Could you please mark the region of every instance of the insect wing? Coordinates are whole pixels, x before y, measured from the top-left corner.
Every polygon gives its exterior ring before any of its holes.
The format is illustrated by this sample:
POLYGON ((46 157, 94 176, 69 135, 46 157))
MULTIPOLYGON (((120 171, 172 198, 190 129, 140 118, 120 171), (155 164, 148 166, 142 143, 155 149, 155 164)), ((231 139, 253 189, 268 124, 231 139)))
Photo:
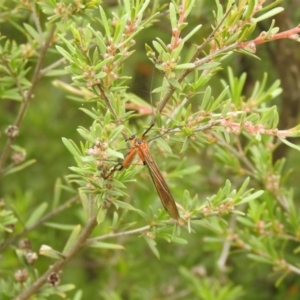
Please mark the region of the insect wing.
POLYGON ((144 140, 142 145, 140 145, 139 152, 141 152, 139 156, 144 158, 145 161, 154 184, 158 194, 164 207, 168 213, 172 218, 177 219, 179 218, 179 213, 172 195, 156 163, 152 157, 150 152, 149 151, 148 145, 146 141, 145 142, 144 140))

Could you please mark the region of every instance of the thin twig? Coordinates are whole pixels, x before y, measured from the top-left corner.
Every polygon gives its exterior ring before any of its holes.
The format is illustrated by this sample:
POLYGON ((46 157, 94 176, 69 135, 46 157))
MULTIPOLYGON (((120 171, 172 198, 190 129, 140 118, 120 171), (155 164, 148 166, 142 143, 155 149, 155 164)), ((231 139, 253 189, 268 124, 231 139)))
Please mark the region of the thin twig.
POLYGON ((167 125, 171 122, 173 117, 177 114, 180 109, 185 106, 185 105, 188 101, 189 100, 186 96, 180 103, 176 108, 175 106, 175 108, 170 116, 168 116, 168 119, 166 121, 166 125, 167 125))
POLYGON ((300 275, 300 269, 294 266, 295 265, 287 264, 288 269, 292 272, 297 274, 300 275))
MULTIPOLYGON (((225 241, 223 244, 222 250, 219 258, 217 262, 217 264, 219 268, 221 271, 225 271, 226 269, 226 262, 229 255, 230 250, 232 242, 231 240, 225 240, 225 241)), ((238 215, 236 214, 231 215, 231 216, 229 224, 228 229, 233 233, 236 226, 237 220, 238 215)), ((244 211, 244 210, 246 207, 245 203, 241 208, 240 211, 244 211)))
POLYGON ((149 225, 143 227, 131 230, 121 232, 113 233, 106 234, 98 237, 91 238, 86 241, 86 245, 92 244, 92 243, 107 239, 114 238, 122 236, 137 234, 144 232, 150 229, 152 227, 149 225))
MULTIPOLYGON (((210 43, 216 33, 220 28, 231 10, 233 6, 231 6, 227 12, 225 14, 222 19, 206 40, 199 46, 197 48, 195 52, 189 62, 194 63, 201 52, 206 45, 210 43)), ((170 85, 169 89, 165 96, 163 98, 158 104, 156 111, 157 114, 157 112, 161 113, 167 103, 172 96, 176 89, 176 87, 170 85)), ((178 83, 181 83, 186 76, 196 68, 190 68, 192 69, 187 69, 182 72, 177 79, 178 83)), ((209 55, 205 57, 204 58, 200 64, 197 63, 197 67, 201 64, 209 61, 213 58, 209 55)), ((222 52, 220 53, 226 52, 228 47, 224 47, 222 52)), ((151 122, 152 125, 154 121, 154 117, 153 116, 151 122)), ((213 55, 214 57, 217 52, 211 53, 215 55, 213 55)))
MULTIPOLYGON (((213 59, 221 54, 231 51, 239 49, 246 49, 251 45, 256 45, 268 42, 274 40, 286 38, 290 38, 294 35, 300 32, 300 26, 287 31, 282 32, 274 35, 271 38, 267 39, 261 36, 253 40, 247 42, 241 43, 237 42, 233 44, 219 49, 209 54, 201 59, 196 60, 199 54, 203 48, 203 45, 207 45, 207 44, 213 37, 216 31, 222 23, 221 22, 212 33, 208 39, 202 45, 198 47, 189 63, 195 63, 195 68, 185 69, 179 76, 177 80, 178 83, 181 83, 186 77, 190 73, 200 66, 213 60, 213 59)), ((159 103, 156 110, 156 114, 157 112, 161 113, 167 103, 170 99, 174 93, 176 89, 176 87, 170 85, 169 89, 163 98, 159 103)), ((151 124, 152 124, 154 119, 152 117, 151 124)), ((229 10, 225 16, 226 17, 229 12, 229 10)), ((222 18, 222 22, 225 20, 222 18)))
POLYGON ((43 31, 41 27, 39 15, 38 17, 36 10, 35 4, 33 1, 32 8, 32 16, 34 20, 36 27, 37 30, 40 36, 41 40, 43 39, 43 31))
MULTIPOLYGON (((205 57, 194 62, 195 66, 194 68, 187 69, 178 77, 177 82, 180 83, 184 80, 187 75, 193 71, 198 67, 201 65, 209 62, 217 56, 224 53, 234 50, 238 48, 238 43, 234 43, 234 44, 221 48, 216 51, 211 53, 205 57)), ((157 112, 161 113, 167 103, 174 93, 177 87, 171 86, 170 85, 169 89, 163 98, 159 103, 156 109, 156 114, 157 112)))
POLYGON ((42 76, 44 75, 51 70, 54 69, 59 66, 67 60, 64 58, 62 58, 57 61, 51 64, 40 71, 40 75, 42 76))
POLYGON ((225 20, 229 14, 233 7, 234 3, 233 3, 226 13, 225 13, 223 17, 219 23, 216 27, 210 34, 206 40, 199 46, 197 48, 195 52, 190 61, 190 62, 194 62, 200 54, 205 47, 212 41, 216 33, 220 28, 225 20))
POLYGON ((109 98, 107 97, 105 92, 101 84, 98 84, 97 87, 99 88, 101 95, 102 96, 104 101, 105 101, 106 105, 110 111, 116 121, 116 123, 119 125, 123 123, 119 120, 119 119, 117 114, 110 102, 109 98))

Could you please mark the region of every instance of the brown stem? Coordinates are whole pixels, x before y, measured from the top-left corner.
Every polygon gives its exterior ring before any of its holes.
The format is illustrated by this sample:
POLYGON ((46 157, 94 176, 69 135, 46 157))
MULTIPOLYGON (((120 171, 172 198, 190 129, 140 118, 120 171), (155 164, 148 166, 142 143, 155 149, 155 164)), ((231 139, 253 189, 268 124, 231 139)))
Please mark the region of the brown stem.
POLYGON ((290 39, 293 37, 291 36, 297 35, 300 31, 300 25, 298 25, 298 26, 289 30, 284 31, 273 35, 271 35, 267 38, 263 35, 261 34, 260 36, 253 40, 247 42, 239 43, 239 47, 237 48, 245 49, 250 45, 254 43, 255 45, 259 45, 260 44, 265 43, 276 40, 286 39, 286 38, 290 39))
POLYGON ((27 233, 36 228, 54 216, 68 208, 75 202, 79 199, 79 196, 75 196, 56 208, 51 211, 32 225, 24 229, 19 233, 14 236, 10 239, 5 242, 4 244, 0 245, 0 251, 4 250, 9 246, 20 238, 27 233))
MULTIPOLYGON (((19 128, 22 121, 30 101, 33 97, 33 93, 36 86, 40 78, 40 71, 46 54, 56 29, 56 25, 53 25, 50 31, 47 39, 42 46, 40 53, 34 72, 31 82, 31 86, 27 92, 23 91, 21 87, 19 87, 19 91, 23 99, 21 106, 20 106, 18 114, 13 124, 18 128, 19 128)), ((14 140, 14 137, 8 137, 8 138, 4 147, 2 153, 0 157, 0 176, 3 174, 2 171, 3 166, 9 154, 12 144, 14 140)))
MULTIPOLYGON (((202 51, 212 40, 217 31, 218 31, 231 10, 233 6, 231 6, 227 12, 225 14, 222 19, 216 27, 211 33, 205 41, 199 46, 197 48, 195 52, 190 60, 190 63, 194 63, 202 51)), ((170 85, 169 89, 167 93, 164 97, 158 104, 156 111, 157 114, 157 112, 161 113, 167 103, 171 98, 176 89, 176 88, 170 85)), ((177 82, 181 83, 186 76, 192 71, 195 69, 186 69, 180 75, 177 82)), ((155 115, 153 115, 151 120, 150 122, 150 126, 154 124, 155 124, 155 115)))
MULTIPOLYGON (((292 29, 282 32, 273 35, 267 38, 262 35, 253 40, 247 42, 241 43, 235 43, 231 45, 221 48, 211 53, 205 57, 199 60, 197 58, 201 52, 204 47, 210 42, 214 35, 216 31, 222 23, 227 13, 220 23, 205 42, 197 48, 190 62, 195 64, 195 68, 186 69, 182 72, 177 79, 178 83, 181 83, 187 75, 193 71, 198 67, 203 64, 212 61, 216 57, 221 54, 225 53, 229 51, 240 49, 247 49, 251 45, 257 45, 275 40, 285 39, 286 38, 290 38, 294 35, 298 34, 300 31, 300 25, 292 29)), ((172 96, 176 89, 176 87, 170 85, 169 89, 163 98, 159 103, 157 107, 156 112, 161 113, 165 106, 172 96)), ((153 116, 150 123, 152 125, 155 121, 155 116, 153 116)))
POLYGON ((67 265, 77 254, 82 248, 85 245, 86 241, 91 234, 93 230, 97 225, 97 221, 95 216, 89 219, 86 225, 79 236, 75 244, 70 248, 68 252, 64 254, 64 258, 58 261, 52 266, 27 289, 20 293, 14 300, 25 300, 30 298, 34 294, 38 292, 40 288, 47 283, 49 277, 52 273, 56 273, 63 269, 63 267, 67 265))

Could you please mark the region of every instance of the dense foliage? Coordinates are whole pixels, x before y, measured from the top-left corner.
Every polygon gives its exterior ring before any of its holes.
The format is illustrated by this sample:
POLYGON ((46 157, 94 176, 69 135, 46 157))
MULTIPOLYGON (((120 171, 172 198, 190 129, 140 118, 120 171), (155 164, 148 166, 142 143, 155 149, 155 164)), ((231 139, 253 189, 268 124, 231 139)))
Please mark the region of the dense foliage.
POLYGON ((296 138, 300 135, 297 100, 289 102, 297 93, 298 85, 287 84, 290 72, 297 79, 299 65, 292 49, 299 49, 299 26, 291 26, 286 30, 277 25, 282 15, 292 24, 293 20, 289 12, 297 13, 291 5, 285 13, 279 1, 250 0, 206 1, 186 0, 58 1, 54 0, 34 1, 1 1, 0 20, 1 24, 0 151, 0 242, 1 260, 0 299, 55 299, 59 297, 71 299, 280 299, 297 299, 300 270, 298 258, 300 236, 299 193, 296 170, 299 163, 296 138), (164 186, 154 188, 165 179, 176 202, 180 218, 168 206, 170 199, 164 186), (274 51, 276 43, 282 43, 288 51, 274 51), (156 161, 161 174, 155 168, 152 158, 156 161), (146 159, 149 150, 152 156, 146 159))

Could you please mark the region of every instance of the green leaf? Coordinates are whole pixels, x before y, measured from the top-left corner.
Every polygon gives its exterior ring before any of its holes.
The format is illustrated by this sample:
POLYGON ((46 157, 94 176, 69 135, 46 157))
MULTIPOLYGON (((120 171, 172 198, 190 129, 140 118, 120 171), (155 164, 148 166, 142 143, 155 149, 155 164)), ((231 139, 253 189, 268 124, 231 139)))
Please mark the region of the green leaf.
POLYGON ((195 68, 196 65, 193 63, 183 63, 185 64, 180 64, 175 66, 175 69, 191 69, 195 68))
POLYGON ((237 217, 237 219, 240 223, 244 224, 244 225, 249 227, 252 228, 254 227, 254 223, 250 220, 244 217, 239 217, 241 216, 237 217))
POLYGON ((211 100, 211 88, 212 87, 208 86, 205 91, 204 97, 203 97, 200 109, 205 111, 208 110, 208 106, 210 106, 210 104, 209 104, 211 100))
POLYGON ((283 271, 283 273, 276 281, 275 285, 278 289, 279 286, 282 282, 291 272, 291 270, 287 269, 286 269, 284 273, 283 271))
POLYGON ((258 22, 262 21, 263 20, 267 19, 277 14, 278 14, 284 10, 284 8, 282 7, 277 7, 273 9, 260 16, 256 18, 253 18, 253 21, 258 22))
POLYGON ((113 40, 115 44, 119 43, 121 39, 121 38, 125 31, 125 27, 128 22, 129 18, 129 14, 124 14, 121 19, 117 22, 116 21, 116 25, 113 40))
POLYGON ((166 92, 170 89, 169 88, 168 86, 160 86, 162 87, 155 88, 152 92, 153 93, 157 93, 166 92))
POLYGON ((226 117, 229 112, 230 112, 231 108, 231 100, 228 100, 226 101, 221 114, 221 117, 226 117))
POLYGON ((107 58, 101 61, 95 66, 92 68, 97 71, 98 70, 100 69, 106 64, 113 60, 113 59, 114 58, 111 57, 107 58))
POLYGON ((59 34, 58 35, 61 40, 62 40, 69 50, 69 52, 74 53, 75 53, 76 50, 74 46, 69 39, 66 39, 63 35, 59 34))
POLYGON ((116 200, 114 200, 113 204, 118 208, 120 207, 124 209, 129 210, 137 211, 137 209, 133 207, 133 206, 128 203, 122 201, 116 200))
POLYGON ((102 23, 104 27, 106 35, 105 33, 105 35, 107 39, 111 38, 111 35, 108 22, 106 15, 102 7, 100 5, 99 7, 101 18, 102 23))
POLYGON ((246 21, 247 20, 248 20, 252 14, 255 6, 256 2, 255 0, 249 0, 248 3, 244 17, 246 21))
POLYGON ((82 137, 87 141, 91 143, 92 144, 96 143, 95 142, 94 138, 91 136, 89 131, 83 128, 78 128, 77 131, 80 135, 82 137))
POLYGON ((48 295, 53 295, 57 296, 55 298, 63 299, 67 299, 68 298, 66 293, 64 292, 67 292, 77 287, 73 284, 63 284, 65 285, 61 285, 55 286, 55 289, 52 288, 54 287, 49 287, 47 286, 43 288, 43 294, 48 295))
POLYGON ((161 148, 166 152, 171 154, 172 153, 172 149, 166 141, 166 140, 159 138, 154 141, 159 145, 160 149, 161 148))
POLYGON ((97 223, 100 224, 104 221, 107 213, 107 209, 105 209, 101 207, 98 212, 97 217, 97 223))
POLYGON ((56 46, 56 48, 60 54, 61 53, 69 62, 73 63, 74 61, 74 57, 66 51, 66 50, 59 46, 56 46))
POLYGON ((103 35, 99 31, 95 31, 94 28, 93 28, 89 25, 88 24, 87 29, 92 32, 96 39, 97 43, 98 46, 102 55, 104 55, 106 52, 106 46, 103 35))
POLYGON ((124 246, 117 244, 101 242, 94 242, 87 245, 90 247, 97 248, 110 249, 119 250, 123 250, 125 249, 124 246))
POLYGON ((154 41, 152 42, 154 47, 159 54, 163 54, 167 52, 166 51, 161 45, 161 44, 156 41, 154 41))
POLYGON ((182 178, 187 175, 196 173, 197 172, 200 170, 200 166, 196 165, 183 169, 176 171, 173 172, 168 175, 169 178, 182 178))
POLYGON ((77 290, 72 300, 82 300, 82 296, 83 294, 82 290, 77 290))
POLYGON ((155 240, 145 235, 144 234, 144 239, 145 239, 149 247, 155 256, 156 256, 159 260, 160 256, 158 249, 157 251, 156 244, 155 240))
POLYGON ((81 231, 81 225, 76 225, 78 226, 75 226, 65 246, 62 252, 63 254, 67 253, 70 248, 75 244, 76 244, 76 243, 78 239, 78 237, 81 231))
MULTIPOLYGON (((142 1, 143 5, 142 6, 139 10, 137 15, 137 19, 141 19, 143 15, 144 12, 148 6, 151 0, 146 0, 142 1)), ((152 16, 153 18, 153 15, 152 16)))
POLYGON ((121 133, 124 128, 124 126, 122 125, 119 126, 113 129, 110 136, 110 140, 111 142, 115 140, 120 137, 121 133))
POLYGON ((213 69, 219 66, 220 64, 220 62, 215 62, 214 61, 210 62, 201 64, 195 68, 197 69, 195 70, 202 70, 213 69))
POLYGON ((67 149, 70 151, 73 156, 80 160, 81 160, 81 154, 78 148, 72 140, 69 140, 65 138, 62 138, 62 140, 67 149))
POLYGON ((69 225, 56 223, 50 222, 45 222, 44 225, 48 227, 57 229, 59 230, 70 231, 74 229, 74 225, 69 225))
POLYGON ((171 78, 167 80, 169 81, 167 82, 171 83, 169 84, 176 88, 180 90, 182 90, 182 87, 180 83, 176 80, 172 78, 171 78))
POLYGON ((55 182, 54 189, 54 193, 52 205, 52 209, 56 207, 57 207, 58 204, 60 200, 62 189, 62 183, 60 178, 57 178, 55 182))
MULTIPOLYGON (((74 289, 77 287, 73 284, 63 284, 65 285, 60 285, 57 287, 55 289, 61 292, 66 292, 74 289)), ((53 288, 52 289, 53 291, 53 288)))
POLYGON ((239 204, 246 203, 260 197, 264 192, 265 191, 262 190, 258 191, 252 194, 251 195, 244 198, 239 202, 237 203, 239 204))
POLYGON ((187 17, 190 13, 195 7, 195 0, 188 0, 190 1, 185 1, 183 2, 185 15, 187 17))
MULTIPOLYGON (((69 167, 69 169, 76 173, 83 175, 91 175, 95 172, 89 169, 87 169, 80 167, 69 167)), ((81 158, 80 161, 84 161, 85 159, 82 160, 81 158)), ((94 161, 94 158, 93 159, 94 161)))
POLYGON ((55 70, 50 70, 45 73, 44 72, 44 76, 49 77, 57 77, 62 76, 69 75, 69 71, 65 70, 66 69, 62 70, 56 69, 57 70, 53 69, 55 70))
POLYGON ((51 247, 47 245, 42 245, 39 250, 39 254, 48 257, 53 258, 57 260, 66 257, 60 252, 55 250, 51 247))
POLYGON ((81 110, 86 114, 92 118, 92 119, 97 120, 99 118, 98 115, 94 114, 96 113, 91 112, 91 110, 83 108, 78 108, 81 110))
MULTIPOLYGON (((10 210, 1 209, 0 212, 0 232, 13 233, 13 228, 7 225, 11 225, 14 224, 18 222, 18 220, 15 216, 13 212, 10 210)), ((2 237, 2 234, 1 235, 2 237)))
POLYGON ((170 3, 169 8, 170 20, 172 29, 177 28, 178 26, 177 15, 174 4, 172 3, 170 3))
POLYGON ((276 106, 274 106, 269 109, 268 110, 262 117, 260 121, 260 123, 264 125, 265 129, 267 127, 271 128, 275 128, 277 126, 278 116, 277 110, 276 106))
POLYGON ((32 160, 29 160, 16 166, 9 169, 4 173, 4 176, 18 172, 25 169, 26 168, 35 163, 36 163, 36 160, 34 159, 30 159, 32 160))
POLYGON ((285 139, 281 138, 280 139, 283 143, 296 150, 300 151, 300 146, 294 144, 285 139))
POLYGON ((124 157, 123 153, 122 153, 118 151, 116 151, 110 148, 107 148, 106 151, 109 155, 110 156, 119 158, 123 160, 124 158, 124 157))
POLYGON ((201 24, 199 25, 198 25, 186 35, 183 39, 184 43, 185 42, 193 36, 202 26, 202 24, 201 24))
POLYGON ((174 236, 173 238, 172 236, 172 242, 178 243, 179 244, 184 245, 188 244, 188 241, 184 239, 174 236))
POLYGON ((236 195, 236 197, 240 197, 243 193, 247 187, 250 181, 250 179, 251 178, 247 177, 238 191, 236 195))
POLYGON ((189 136, 186 136, 182 145, 182 147, 180 151, 180 153, 182 153, 186 151, 189 145, 190 141, 189 136))
POLYGON ((233 214, 242 215, 240 216, 245 216, 246 214, 244 212, 236 210, 231 210, 230 212, 233 214))
POLYGON ((31 213, 29 218, 25 224, 25 227, 29 227, 33 225, 34 224, 39 221, 39 220, 43 215, 47 209, 48 207, 48 203, 44 202, 43 202, 31 213))
POLYGON ((41 44, 42 37, 32 26, 26 23, 23 23, 23 25, 27 31, 31 36, 34 40, 39 41, 41 44))
POLYGON ((272 260, 258 255, 252 254, 248 254, 247 256, 253 260, 257 261, 258 262, 263 263, 272 264, 272 260))

